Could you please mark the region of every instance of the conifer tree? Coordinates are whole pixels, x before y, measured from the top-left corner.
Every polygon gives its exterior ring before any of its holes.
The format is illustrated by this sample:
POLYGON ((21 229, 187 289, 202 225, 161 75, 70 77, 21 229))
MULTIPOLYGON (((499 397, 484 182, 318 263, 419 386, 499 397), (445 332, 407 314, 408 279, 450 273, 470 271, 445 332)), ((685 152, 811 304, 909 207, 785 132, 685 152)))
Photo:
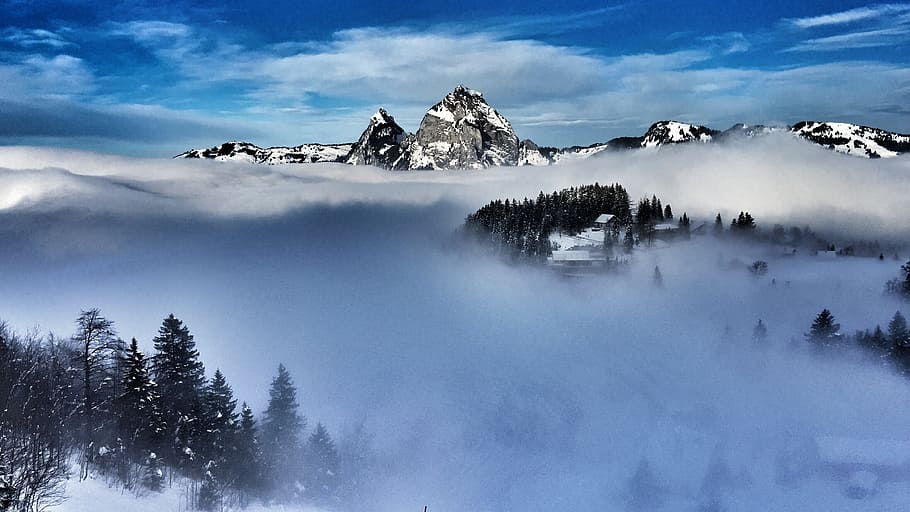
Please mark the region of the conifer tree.
POLYGON ((217 488, 224 489, 231 484, 231 475, 228 467, 232 461, 236 446, 238 429, 236 407, 236 401, 233 396, 233 392, 219 368, 204 390, 201 424, 201 430, 199 452, 200 460, 207 464, 207 476, 217 488))
POLYGON ((122 385, 122 392, 117 401, 119 435, 125 444, 130 460, 141 460, 142 454, 147 451, 156 452, 166 431, 166 426, 161 408, 160 397, 157 392, 157 386, 150 378, 144 354, 139 350, 137 340, 133 338, 129 346, 125 360, 125 372, 122 385))
POLYGON ((767 329, 765 325, 761 319, 759 319, 758 322, 753 329, 753 333, 752 338, 756 343, 763 343, 767 338, 767 329))
POLYGON ((262 483, 263 460, 257 432, 256 422, 250 407, 244 402, 241 407, 240 420, 240 427, 237 435, 236 450, 228 468, 235 486, 240 492, 241 505, 245 506, 249 501, 250 496, 255 494, 261 489, 262 483))
POLYGON ((167 404, 165 411, 165 421, 171 430, 171 442, 177 464, 188 471, 197 472, 202 469, 195 465, 197 457, 195 453, 201 432, 201 396, 205 380, 203 364, 200 360, 193 336, 181 320, 170 314, 162 323, 157 336, 153 340, 156 353, 153 359, 153 371, 163 402, 167 404))
POLYGON ((723 222, 720 214, 719 212, 716 216, 714 226, 714 233, 717 234, 721 234, 723 231, 723 222))
POLYGON ((834 317, 828 309, 823 309, 817 316, 813 322, 809 332, 805 336, 810 342, 819 347, 830 347, 835 345, 839 339, 840 335, 840 325, 834 322, 834 317))
POLYGON ((670 204, 669 203, 664 207, 664 211, 663 215, 665 220, 670 221, 674 219, 672 209, 670 204))
POLYGON ((626 231, 624 237, 623 244, 624 248, 627 253, 631 253, 634 247, 635 242, 634 237, 633 228, 631 224, 627 226, 626 231))
POLYGON ((279 365, 277 376, 272 380, 268 405, 264 415, 261 438, 264 460, 268 473, 265 479, 272 484, 274 496, 280 500, 289 500, 299 496, 299 456, 301 448, 300 441, 301 432, 305 429, 306 421, 298 412, 297 392, 290 375, 284 365, 279 365))
POLYGON ((306 468, 306 487, 308 496, 317 501, 323 502, 335 496, 338 485, 338 454, 334 443, 324 425, 318 423, 316 428, 308 440, 306 452, 307 457, 306 468))
POLYGON ((662 275, 659 266, 655 266, 652 279, 652 283, 656 288, 662 288, 664 284, 662 275))

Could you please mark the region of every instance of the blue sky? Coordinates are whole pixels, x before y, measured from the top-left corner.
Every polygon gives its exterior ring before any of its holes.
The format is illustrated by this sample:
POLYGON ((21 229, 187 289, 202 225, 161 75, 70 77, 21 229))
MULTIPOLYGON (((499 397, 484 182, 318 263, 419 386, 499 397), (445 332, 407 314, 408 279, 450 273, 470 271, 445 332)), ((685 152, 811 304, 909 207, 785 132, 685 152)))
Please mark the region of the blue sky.
POLYGON ((404 3, 275 1, 258 8, 249 2, 45 1, 0 0, 0 82, 0 144, 60 145, 117 153, 160 156, 236 138, 266 145, 355 141, 373 111, 383 105, 407 131, 415 131, 425 110, 460 82, 484 92, 489 102, 512 121, 519 136, 547 145, 585 144, 643 132, 652 121, 673 118, 723 129, 734 123, 790 123, 805 119, 849 121, 910 133, 910 3, 739 1, 713 2, 627 2, 527 1, 516 3, 478 1, 404 3))

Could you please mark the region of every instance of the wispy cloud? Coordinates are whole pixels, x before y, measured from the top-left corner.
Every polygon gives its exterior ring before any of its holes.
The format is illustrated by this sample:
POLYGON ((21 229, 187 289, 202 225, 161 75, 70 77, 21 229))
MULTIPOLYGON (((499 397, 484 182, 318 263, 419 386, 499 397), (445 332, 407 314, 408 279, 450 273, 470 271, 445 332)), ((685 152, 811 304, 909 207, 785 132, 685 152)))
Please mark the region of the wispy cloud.
POLYGON ((910 12, 910 4, 880 4, 876 5, 868 6, 822 15, 784 20, 791 25, 803 29, 807 29, 835 25, 840 25, 862 21, 866 21, 879 18, 890 15, 910 12))
POLYGON ((44 46, 55 49, 72 46, 76 45, 56 32, 44 29, 27 29, 16 27, 8 27, 0 31, 0 39, 19 46, 26 47, 35 47, 44 46))
POLYGON ((795 52, 806 51, 832 51, 848 49, 869 48, 885 46, 910 41, 910 26, 897 27, 863 31, 852 32, 819 38, 810 39, 802 42, 786 50, 795 52))

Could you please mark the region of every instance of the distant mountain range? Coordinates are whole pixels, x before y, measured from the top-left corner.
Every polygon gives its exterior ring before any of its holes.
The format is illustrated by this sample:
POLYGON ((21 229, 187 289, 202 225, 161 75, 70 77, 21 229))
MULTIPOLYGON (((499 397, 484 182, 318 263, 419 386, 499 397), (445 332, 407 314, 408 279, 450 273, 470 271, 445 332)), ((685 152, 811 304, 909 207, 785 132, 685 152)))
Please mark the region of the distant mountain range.
POLYGON ((371 165, 394 170, 433 170, 525 165, 551 165, 566 161, 588 158, 606 151, 630 150, 685 143, 707 143, 734 138, 751 138, 779 131, 785 131, 813 143, 842 153, 869 158, 893 157, 910 151, 910 136, 873 128, 845 123, 804 121, 791 126, 735 125, 723 131, 676 121, 660 121, 653 124, 641 137, 618 137, 600 144, 560 148, 539 146, 529 140, 519 140, 509 121, 487 103, 480 92, 460 86, 427 111, 416 133, 406 133, 385 110, 381 109, 373 115, 357 142, 344 144, 304 144, 299 146, 262 148, 247 142, 232 141, 207 149, 192 149, 174 158, 207 158, 221 160, 242 160, 267 164, 331 162, 357 165, 371 165))

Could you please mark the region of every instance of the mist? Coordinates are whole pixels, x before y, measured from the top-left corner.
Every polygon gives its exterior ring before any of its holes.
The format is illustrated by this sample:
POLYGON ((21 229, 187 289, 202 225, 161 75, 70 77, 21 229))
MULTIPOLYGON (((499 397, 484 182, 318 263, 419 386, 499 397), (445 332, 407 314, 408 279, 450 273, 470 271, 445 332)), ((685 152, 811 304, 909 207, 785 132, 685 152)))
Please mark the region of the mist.
POLYGON ((126 338, 136 336, 147 350, 163 317, 173 311, 193 332, 209 374, 220 367, 239 396, 261 412, 276 365, 285 363, 298 385, 301 410, 312 425, 321 420, 340 437, 360 421, 373 434, 377 461, 369 510, 561 510, 881 510, 907 503, 906 481, 884 482, 868 500, 849 499, 841 482, 820 471, 781 483, 781 461, 796 448, 818 438, 904 440, 910 424, 910 388, 906 379, 856 353, 820 354, 810 351, 802 337, 821 308, 831 309, 845 333, 885 324, 903 304, 882 294, 883 285, 906 259, 820 258, 806 254, 784 257, 759 244, 718 242, 709 236, 637 253, 627 273, 569 280, 538 267, 510 265, 459 247, 451 236, 469 212, 496 198, 529 196, 573 185, 620 182, 635 197, 656 194, 698 222, 749 210, 766 231, 775 223, 810 227, 835 238, 905 242, 910 232, 905 213, 910 210, 910 159, 852 159, 776 134, 755 144, 675 147, 653 152, 627 152, 555 167, 400 173, 330 164, 268 167, 229 163, 128 158, 31 148, 0 148, 0 318, 21 329, 35 328, 67 337, 80 309, 98 306, 126 338), (768 343, 757 346, 749 337, 759 318, 769 326, 768 343), (744 268, 757 258, 769 261, 769 275, 757 279, 744 268), (655 265, 663 273, 663 289, 651 284, 655 265))

